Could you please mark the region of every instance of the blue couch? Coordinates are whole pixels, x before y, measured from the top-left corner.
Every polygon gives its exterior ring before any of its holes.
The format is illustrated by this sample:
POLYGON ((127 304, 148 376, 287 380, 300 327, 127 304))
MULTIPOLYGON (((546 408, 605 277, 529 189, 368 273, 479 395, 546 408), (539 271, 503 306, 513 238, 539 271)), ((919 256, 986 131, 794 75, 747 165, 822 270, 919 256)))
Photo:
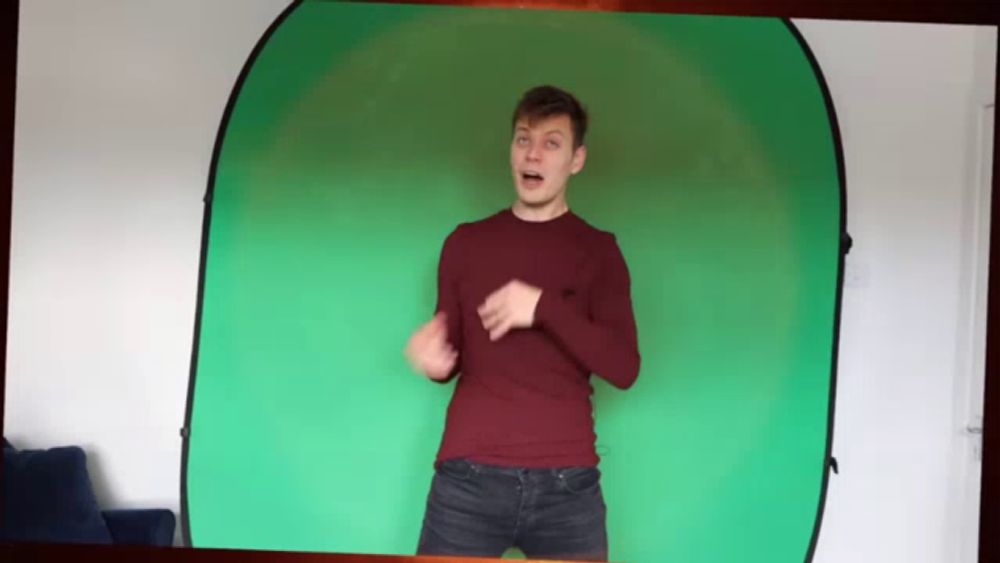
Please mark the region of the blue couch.
POLYGON ((168 546, 172 544, 176 522, 174 514, 166 509, 104 510, 98 507, 86 466, 86 455, 82 449, 74 446, 54 448, 46 450, 17 450, 4 438, 3 443, 2 489, 3 519, 0 523, 0 541, 59 543, 120 544, 156 546, 168 546))

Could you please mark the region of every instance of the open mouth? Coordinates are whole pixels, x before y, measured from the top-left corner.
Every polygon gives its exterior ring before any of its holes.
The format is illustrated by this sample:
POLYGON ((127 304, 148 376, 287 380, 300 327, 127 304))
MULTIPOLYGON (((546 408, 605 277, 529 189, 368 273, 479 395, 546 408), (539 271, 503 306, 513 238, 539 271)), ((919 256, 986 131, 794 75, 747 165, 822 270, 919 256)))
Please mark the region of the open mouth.
POLYGON ((542 183, 544 179, 542 175, 535 172, 527 171, 521 173, 522 185, 529 188, 534 188, 539 187, 542 183))

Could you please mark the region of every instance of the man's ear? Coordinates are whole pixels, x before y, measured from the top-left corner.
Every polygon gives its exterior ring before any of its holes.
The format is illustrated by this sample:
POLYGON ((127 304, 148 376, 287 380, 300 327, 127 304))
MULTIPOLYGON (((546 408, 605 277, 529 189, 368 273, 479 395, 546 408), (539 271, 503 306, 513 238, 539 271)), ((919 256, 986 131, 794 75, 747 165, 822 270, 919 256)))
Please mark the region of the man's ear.
POLYGON ((586 145, 581 145, 575 149, 572 159, 571 166, 571 174, 576 174, 582 170, 586 160, 587 154, 586 145))

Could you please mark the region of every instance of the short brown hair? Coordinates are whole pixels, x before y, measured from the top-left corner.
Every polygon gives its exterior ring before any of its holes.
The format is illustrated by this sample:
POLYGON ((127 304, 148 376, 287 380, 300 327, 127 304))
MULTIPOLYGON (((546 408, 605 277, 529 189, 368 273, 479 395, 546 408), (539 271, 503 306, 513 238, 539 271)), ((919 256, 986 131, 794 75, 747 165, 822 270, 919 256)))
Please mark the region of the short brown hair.
POLYGON ((531 122, 537 119, 543 119, 559 115, 567 115, 570 119, 573 133, 574 149, 583 146, 588 123, 588 116, 586 110, 578 100, 571 93, 553 86, 545 85, 532 88, 523 94, 514 111, 511 125, 515 127, 518 120, 524 118, 531 122))

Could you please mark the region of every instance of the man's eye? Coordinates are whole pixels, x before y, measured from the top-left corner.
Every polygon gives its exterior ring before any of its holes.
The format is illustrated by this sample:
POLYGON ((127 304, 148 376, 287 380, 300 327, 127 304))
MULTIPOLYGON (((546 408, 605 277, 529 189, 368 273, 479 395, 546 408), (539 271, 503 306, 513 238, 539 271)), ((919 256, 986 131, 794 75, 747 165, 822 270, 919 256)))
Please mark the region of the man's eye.
POLYGON ((559 143, 555 141, 551 140, 547 141, 546 146, 551 149, 555 149, 559 147, 559 143))
POLYGON ((524 144, 528 141, 527 137, 526 137, 521 136, 516 138, 516 142, 519 144, 524 144))

